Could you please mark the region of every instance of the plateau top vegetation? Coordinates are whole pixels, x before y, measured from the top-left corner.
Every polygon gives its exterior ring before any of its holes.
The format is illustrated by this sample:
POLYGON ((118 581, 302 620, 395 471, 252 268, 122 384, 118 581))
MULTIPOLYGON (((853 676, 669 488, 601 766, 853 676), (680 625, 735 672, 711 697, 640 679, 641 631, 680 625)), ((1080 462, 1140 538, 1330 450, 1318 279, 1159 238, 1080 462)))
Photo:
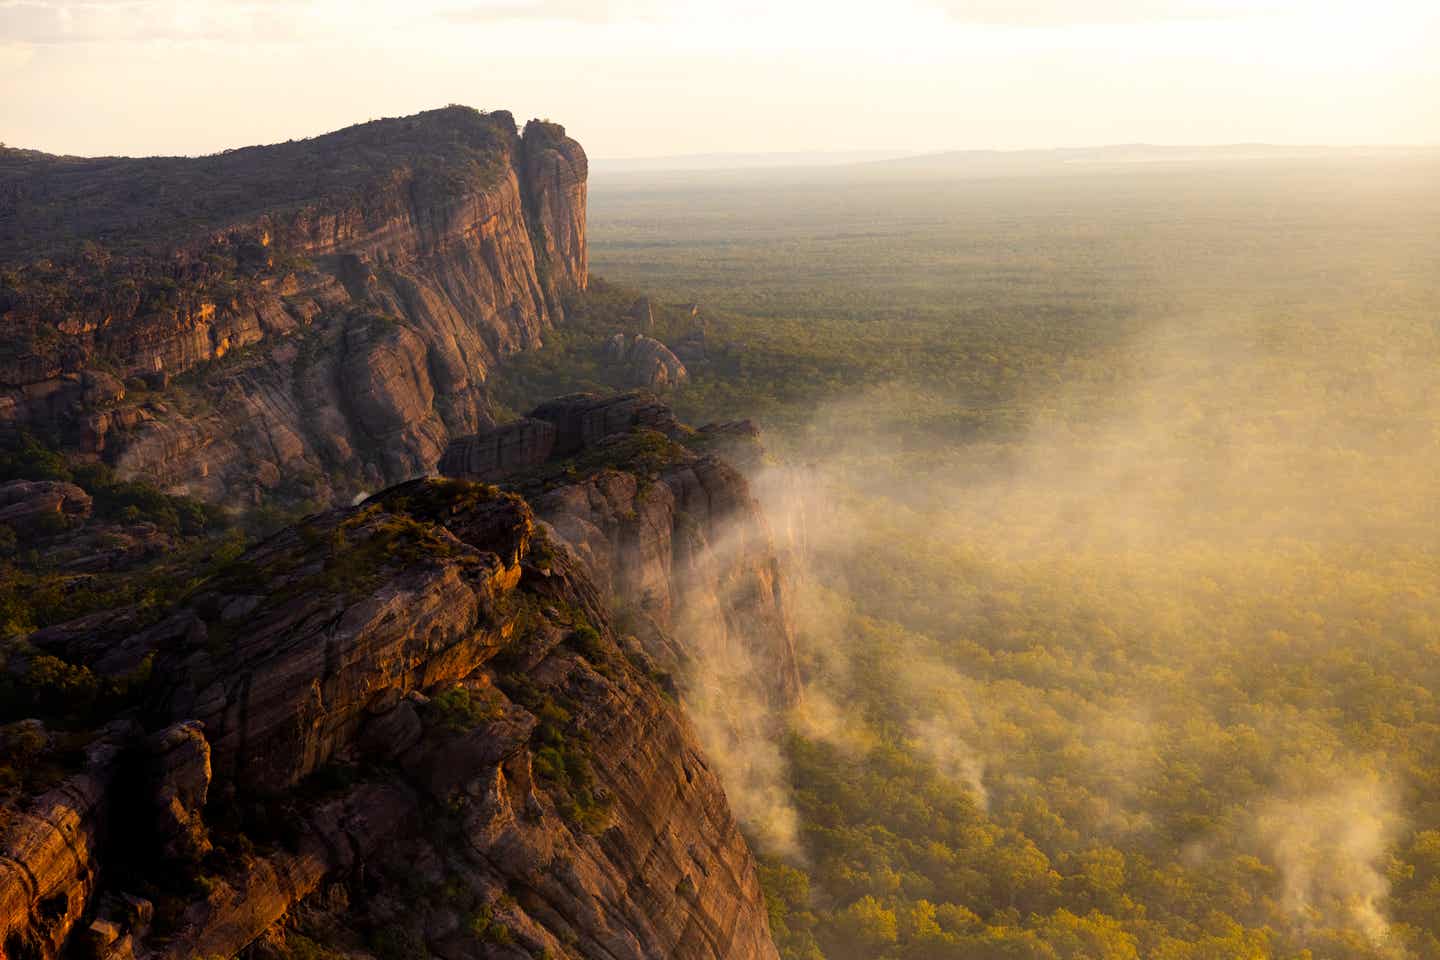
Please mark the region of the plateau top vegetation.
POLYGON ((85 242, 116 252, 132 252, 154 246, 179 245, 269 215, 283 214, 307 206, 363 204, 368 194, 403 171, 413 177, 418 189, 440 197, 463 195, 466 187, 483 188, 502 175, 518 131, 512 115, 504 111, 485 113, 468 107, 452 106, 405 118, 378 120, 305 140, 235 149, 204 157, 86 158, 53 155, 10 147, 0 148, 0 219, 7 227, 0 235, 0 264, 77 253, 85 242))

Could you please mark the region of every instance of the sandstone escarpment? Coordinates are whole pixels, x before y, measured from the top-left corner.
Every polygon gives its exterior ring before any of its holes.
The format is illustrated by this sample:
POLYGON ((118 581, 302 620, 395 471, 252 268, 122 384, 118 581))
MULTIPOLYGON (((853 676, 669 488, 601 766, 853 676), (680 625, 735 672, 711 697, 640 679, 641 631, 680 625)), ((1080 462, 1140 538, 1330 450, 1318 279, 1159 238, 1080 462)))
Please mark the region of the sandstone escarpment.
POLYGON ((255 502, 267 496, 331 501, 413 476, 437 458, 450 437, 474 433, 492 422, 485 381, 496 362, 538 342, 559 316, 563 296, 587 284, 585 152, 555 124, 531 122, 522 137, 509 113, 449 109, 367 124, 309 141, 241 150, 209 158, 87 161, 4 150, 0 162, 8 215, 33 231, 29 246, 5 247, 0 287, 0 430, 44 432, 79 454, 111 462, 123 473, 216 501, 255 502), (67 208, 64 232, 50 224, 67 208), (61 238, 87 241, 78 250, 61 238))
POLYGON ((638 648, 627 649, 585 564, 535 520, 520 498, 465 481, 421 480, 393 488, 355 508, 319 514, 248 551, 154 624, 92 649, 83 631, 56 632, 45 649, 82 659, 107 676, 154 663, 145 701, 95 743, 84 768, 0 827, 0 941, 7 956, 54 957, 65 947, 104 957, 272 956, 282 943, 314 941, 355 956, 428 955, 446 957, 774 958, 753 861, 685 718, 664 691, 657 665, 638 648))

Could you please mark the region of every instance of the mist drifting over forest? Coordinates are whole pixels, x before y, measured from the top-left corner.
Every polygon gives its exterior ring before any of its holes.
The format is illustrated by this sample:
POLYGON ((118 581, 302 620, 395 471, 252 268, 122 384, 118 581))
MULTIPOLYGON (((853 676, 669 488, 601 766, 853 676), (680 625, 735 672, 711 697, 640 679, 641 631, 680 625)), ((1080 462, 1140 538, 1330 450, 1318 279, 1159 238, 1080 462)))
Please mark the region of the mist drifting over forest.
POLYGON ((794 957, 1425 957, 1435 955, 1430 878, 1436 875, 1437 674, 1440 361, 1435 242, 1425 228, 1440 211, 1431 161, 1332 157, 1314 162, 1212 162, 990 177, 867 169, 848 174, 737 173, 596 191, 596 272, 705 304, 712 354, 675 401, 695 416, 760 414, 773 461, 751 478, 794 573, 806 689, 798 709, 760 721, 764 705, 735 694, 716 706, 750 735, 708 737, 736 809, 763 852, 781 949, 794 957))

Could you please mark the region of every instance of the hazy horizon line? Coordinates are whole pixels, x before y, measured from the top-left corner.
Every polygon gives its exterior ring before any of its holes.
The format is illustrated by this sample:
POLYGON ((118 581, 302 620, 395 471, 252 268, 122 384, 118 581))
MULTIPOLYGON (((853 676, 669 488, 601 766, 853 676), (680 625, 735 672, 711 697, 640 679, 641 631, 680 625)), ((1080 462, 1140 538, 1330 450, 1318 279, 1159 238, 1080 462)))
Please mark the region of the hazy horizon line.
MULTIPOLYGON (((956 147, 918 150, 895 148, 744 150, 589 156, 592 164, 614 167, 633 166, 638 173, 643 169, 674 169, 655 165, 721 163, 712 169, 733 169, 736 161, 752 167, 816 165, 811 161, 823 161, 825 165, 860 164, 970 156, 1011 156, 1135 150, 1180 151, 1258 150, 1298 152, 1415 151, 1440 151, 1440 141, 1372 141, 1352 143, 1250 141, 1174 142, 1139 140, 1041 146, 956 147)), ((297 138, 260 141, 214 151, 194 153, 104 153, 78 154, 0 140, 0 148, 79 159, 201 159, 248 148, 269 146, 323 137, 373 120, 354 123, 297 138)))
POLYGON ((881 164, 899 161, 939 160, 948 158, 1036 156, 1130 151, 1183 152, 1263 151, 1274 154, 1298 154, 1414 151, 1427 152, 1440 150, 1440 142, 1294 143, 1270 141, 1240 141, 1169 143, 1149 141, 1132 141, 1079 145, 1060 145, 1044 147, 971 147, 931 150, 843 150, 711 151, 687 153, 590 157, 592 165, 611 168, 609 172, 640 172, 669 169, 704 170, 820 165, 831 166, 881 164))

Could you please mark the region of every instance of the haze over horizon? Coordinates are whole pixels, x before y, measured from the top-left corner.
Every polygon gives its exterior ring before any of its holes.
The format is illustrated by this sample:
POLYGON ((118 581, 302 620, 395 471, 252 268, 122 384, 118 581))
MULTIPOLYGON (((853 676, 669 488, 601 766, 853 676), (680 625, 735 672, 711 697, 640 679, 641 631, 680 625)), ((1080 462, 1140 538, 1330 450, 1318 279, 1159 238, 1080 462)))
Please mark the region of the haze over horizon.
POLYGON ((454 102, 560 120, 595 158, 623 159, 719 153, 892 152, 897 154, 1140 143, 1199 145, 1247 143, 1354 145, 1432 144, 1440 140, 1440 88, 1440 62, 1432 57, 1440 10, 1420 0, 1243 3, 1238 0, 1107 0, 1078 8, 1055 0, 904 0, 883 9, 858 1, 718 4, 710 0, 601 2, 420 0, 400 11, 382 0, 204 0, 0 0, 0 85, 25 94, 0 100, 0 139, 11 145, 71 154, 196 154, 317 134, 381 116, 404 115, 454 102))

